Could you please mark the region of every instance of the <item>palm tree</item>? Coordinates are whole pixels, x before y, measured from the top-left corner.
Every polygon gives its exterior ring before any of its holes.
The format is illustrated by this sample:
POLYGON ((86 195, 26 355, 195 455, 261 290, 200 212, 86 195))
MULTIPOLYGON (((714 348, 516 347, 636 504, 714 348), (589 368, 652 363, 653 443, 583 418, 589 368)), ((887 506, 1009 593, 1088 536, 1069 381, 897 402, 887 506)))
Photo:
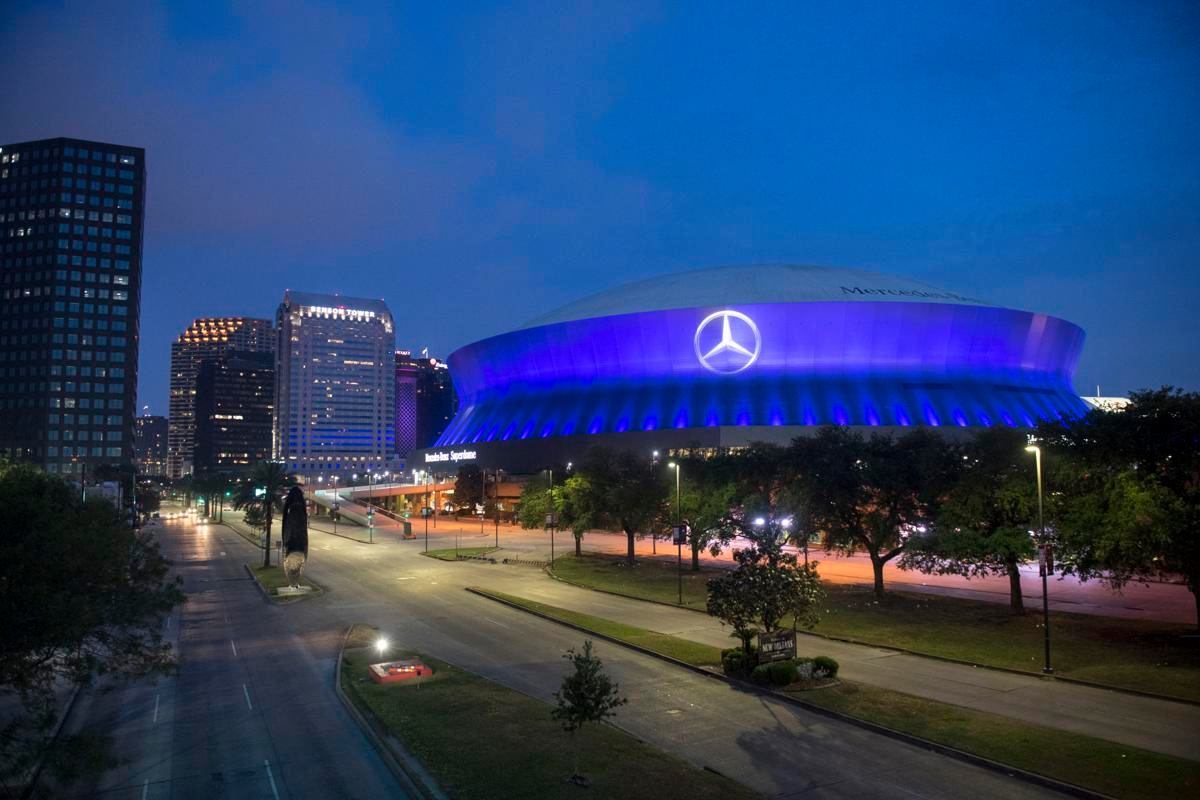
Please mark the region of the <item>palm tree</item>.
POLYGON ((263 567, 270 566, 271 527, 274 508, 282 503, 283 496, 291 487, 297 484, 295 477, 287 472, 284 463, 265 461, 257 464, 246 477, 238 485, 233 498, 233 507, 238 510, 258 505, 265 521, 264 558, 263 567))
POLYGON ((203 493, 205 504, 205 516, 212 516, 213 505, 218 496, 225 491, 229 481, 226 475, 214 471, 194 476, 193 485, 196 490, 203 493))

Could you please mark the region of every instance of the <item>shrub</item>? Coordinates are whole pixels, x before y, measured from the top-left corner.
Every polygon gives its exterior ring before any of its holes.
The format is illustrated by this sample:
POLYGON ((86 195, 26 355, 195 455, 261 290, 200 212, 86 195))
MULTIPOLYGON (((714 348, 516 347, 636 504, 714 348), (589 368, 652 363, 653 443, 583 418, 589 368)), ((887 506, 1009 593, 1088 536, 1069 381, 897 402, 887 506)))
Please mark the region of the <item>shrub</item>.
POLYGON ((771 684, 771 665, 767 664, 760 664, 754 668, 750 675, 751 680, 755 685, 765 686, 771 684))
POLYGON ((776 686, 788 686, 798 680, 798 671, 795 662, 791 660, 776 662, 769 665, 769 673, 771 683, 776 686))
POLYGON ((727 675, 738 677, 744 677, 755 666, 757 659, 753 649, 748 655, 740 648, 729 648, 722 651, 722 671, 727 675))
POLYGON ((819 678, 834 678, 838 675, 839 666, 838 662, 832 658, 825 656, 819 656, 813 659, 814 669, 814 677, 819 678))

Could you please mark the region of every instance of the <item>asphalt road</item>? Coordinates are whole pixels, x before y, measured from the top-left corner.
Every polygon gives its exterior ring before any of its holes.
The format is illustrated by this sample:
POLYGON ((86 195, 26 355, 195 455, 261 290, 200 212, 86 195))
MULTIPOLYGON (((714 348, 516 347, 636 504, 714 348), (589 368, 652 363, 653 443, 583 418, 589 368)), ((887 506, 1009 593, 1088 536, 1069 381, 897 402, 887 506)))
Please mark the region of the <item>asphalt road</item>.
POLYGON ((360 729, 343 709, 332 690, 334 664, 344 628, 333 621, 323 626, 286 608, 267 604, 241 565, 251 559, 251 547, 225 528, 171 521, 159 530, 162 549, 183 579, 188 602, 165 623, 166 635, 177 645, 180 662, 178 674, 155 684, 104 684, 82 693, 66 724, 68 733, 94 732, 111 736, 120 765, 89 784, 51 788, 53 797, 129 798, 133 800, 233 798, 261 798, 265 800, 344 798, 402 798, 406 796, 360 729))
MULTIPOLYGON (((772 797, 836 798, 1032 798, 1058 795, 1021 781, 948 758, 699 676, 621 647, 600 642, 596 649, 630 701, 616 722, 637 737, 736 779, 772 797)), ((384 533, 373 546, 331 536, 313 535, 308 573, 328 590, 324 595, 279 609, 279 630, 302 631, 336 630, 353 621, 373 624, 400 646, 425 651, 530 695, 549 700, 564 674, 562 652, 581 643, 582 634, 465 592, 463 587, 504 571, 517 579, 528 568, 445 563, 420 556, 420 541, 404 541, 384 533)), ((235 534, 212 528, 222 547, 242 561, 255 557, 254 550, 235 534)), ((531 569, 526 574, 535 581, 541 574, 531 569)), ((496 797, 504 797, 500 781, 496 797)))

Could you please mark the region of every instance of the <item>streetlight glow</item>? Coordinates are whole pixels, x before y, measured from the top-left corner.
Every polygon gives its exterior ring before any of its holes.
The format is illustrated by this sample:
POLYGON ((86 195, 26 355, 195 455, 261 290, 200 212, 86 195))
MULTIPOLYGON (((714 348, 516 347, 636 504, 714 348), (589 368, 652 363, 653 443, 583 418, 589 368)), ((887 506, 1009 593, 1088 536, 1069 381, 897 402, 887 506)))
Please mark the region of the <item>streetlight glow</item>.
POLYGON ((762 517, 758 517, 753 520, 753 524, 757 527, 762 527, 765 523, 765 519, 762 517))
POLYGON ((389 645, 389 643, 386 637, 381 637, 375 642, 375 646, 381 657, 387 649, 389 645))

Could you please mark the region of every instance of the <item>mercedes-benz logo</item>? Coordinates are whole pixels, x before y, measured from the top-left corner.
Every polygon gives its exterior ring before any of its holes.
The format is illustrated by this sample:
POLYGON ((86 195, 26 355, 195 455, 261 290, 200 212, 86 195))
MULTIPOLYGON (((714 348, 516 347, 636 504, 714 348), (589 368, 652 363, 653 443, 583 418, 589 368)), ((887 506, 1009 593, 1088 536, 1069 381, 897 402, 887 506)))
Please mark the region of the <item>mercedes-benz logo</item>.
POLYGON ((758 328, 752 319, 743 313, 732 310, 721 310, 708 315, 697 327, 694 338, 694 347, 696 356, 702 366, 714 373, 727 375, 741 372, 755 363, 761 351, 761 338, 758 328), (718 341, 716 320, 720 320, 718 341))

